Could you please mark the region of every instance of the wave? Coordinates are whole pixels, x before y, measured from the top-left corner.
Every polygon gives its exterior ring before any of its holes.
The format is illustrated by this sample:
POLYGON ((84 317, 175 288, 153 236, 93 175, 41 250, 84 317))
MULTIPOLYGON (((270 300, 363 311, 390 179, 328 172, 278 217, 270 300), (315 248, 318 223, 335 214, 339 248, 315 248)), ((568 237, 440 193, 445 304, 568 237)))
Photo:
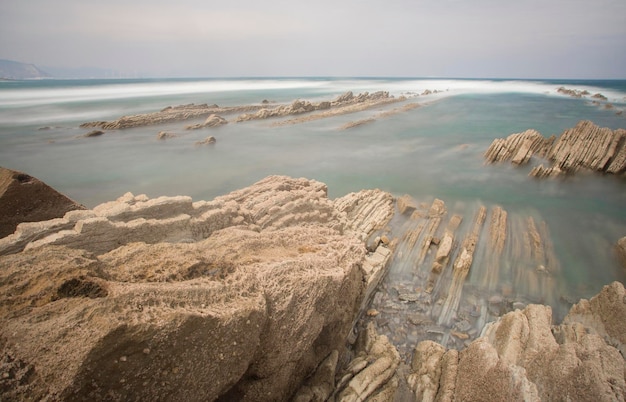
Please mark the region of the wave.
POLYGON ((528 80, 446 79, 435 78, 417 79, 386 79, 382 78, 365 80, 355 79, 338 80, 329 82, 340 92, 350 90, 357 92, 385 90, 395 95, 402 95, 421 94, 428 90, 437 92, 433 96, 441 97, 470 94, 500 94, 509 93, 543 95, 563 97, 569 96, 557 91, 561 86, 569 89, 586 90, 591 94, 602 93, 610 102, 626 103, 626 92, 617 89, 597 86, 587 83, 583 84, 554 81, 528 80))
POLYGON ((238 79, 232 80, 169 81, 121 83, 98 85, 55 87, 47 87, 0 90, 0 107, 18 107, 77 102, 124 99, 194 94, 241 91, 278 90, 314 88, 323 85, 325 81, 310 80, 274 79, 270 80, 262 79, 238 79))
MULTIPOLYGON (((424 78, 416 79, 372 78, 276 78, 262 79, 214 79, 175 81, 164 80, 139 82, 117 82, 104 84, 100 80, 92 84, 88 81, 81 81, 82 85, 74 84, 59 87, 58 83, 42 81, 36 87, 12 88, 0 88, 0 108, 14 108, 69 103, 124 100, 165 96, 210 94, 215 93, 298 90, 298 96, 317 96, 342 93, 347 91, 360 92, 388 91, 393 95, 419 95, 428 90, 437 92, 432 97, 444 97, 468 94, 488 94, 511 93, 543 95, 564 97, 568 96, 557 92, 558 88, 562 86, 572 89, 585 90, 592 94, 603 93, 611 102, 626 103, 626 92, 617 88, 595 86, 587 82, 583 84, 552 81, 528 80, 497 80, 424 78)), ((206 101, 211 102, 210 96, 206 101)))

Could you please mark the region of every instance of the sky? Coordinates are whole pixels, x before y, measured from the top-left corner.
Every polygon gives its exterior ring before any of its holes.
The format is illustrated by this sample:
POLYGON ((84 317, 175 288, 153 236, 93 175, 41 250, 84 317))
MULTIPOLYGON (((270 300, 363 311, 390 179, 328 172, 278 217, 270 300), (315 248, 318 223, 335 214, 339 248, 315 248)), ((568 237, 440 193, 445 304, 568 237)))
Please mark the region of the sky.
POLYGON ((0 0, 0 58, 55 67, 97 67, 145 76, 164 77, 359 76, 489 78, 626 78, 626 0, 316 0, 312 1, 280 0, 167 0, 0 0))

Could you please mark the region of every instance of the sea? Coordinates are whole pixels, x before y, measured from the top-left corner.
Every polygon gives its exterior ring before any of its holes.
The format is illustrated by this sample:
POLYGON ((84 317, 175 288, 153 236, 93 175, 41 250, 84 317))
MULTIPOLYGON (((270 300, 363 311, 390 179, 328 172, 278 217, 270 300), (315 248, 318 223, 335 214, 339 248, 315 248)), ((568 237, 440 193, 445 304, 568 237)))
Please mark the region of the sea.
MULTIPOLYGON (((519 285, 517 292, 531 301, 554 303, 555 315, 562 317, 571 303, 582 297, 591 297, 613 280, 626 281, 626 269, 620 266, 615 250, 616 241, 626 235, 626 179, 589 172, 561 179, 537 180, 527 176, 531 166, 514 168, 511 164, 485 165, 483 154, 493 140, 533 128, 546 136, 557 135, 584 119, 612 129, 626 128, 626 80, 552 80, 400 78, 291 78, 70 80, 0 81, 0 166, 29 173, 89 208, 129 192, 155 197, 163 195, 189 195, 195 200, 207 200, 251 184, 271 174, 315 179, 326 183, 331 199, 362 189, 379 188, 396 196, 409 195, 419 202, 429 203, 436 198, 444 200, 449 210, 461 212, 469 228, 477 205, 500 206, 512 217, 533 218, 537 225, 545 224, 560 268, 552 273, 558 294, 547 295, 534 292, 531 284, 519 285), (375 120, 371 123, 344 130, 343 124, 369 118, 402 105, 398 103, 365 111, 297 124, 276 126, 267 120, 231 123, 218 128, 189 131, 184 127, 202 120, 109 131, 98 137, 84 138, 91 129, 79 128, 82 123, 157 111, 169 106, 188 104, 249 105, 263 102, 290 103, 296 99, 313 101, 332 100, 346 91, 357 93, 382 91, 420 103, 421 107, 375 120), (561 87, 589 92, 589 96, 575 98, 556 91, 561 87), (214 146, 193 146, 210 134, 216 138, 214 146), (180 136, 158 141, 157 134, 164 129, 180 136), (590 95, 601 92, 608 100, 598 103, 590 95)), ((468 280, 479 284, 478 270, 473 267, 468 280)), ((517 287, 510 276, 500 280, 517 287)))

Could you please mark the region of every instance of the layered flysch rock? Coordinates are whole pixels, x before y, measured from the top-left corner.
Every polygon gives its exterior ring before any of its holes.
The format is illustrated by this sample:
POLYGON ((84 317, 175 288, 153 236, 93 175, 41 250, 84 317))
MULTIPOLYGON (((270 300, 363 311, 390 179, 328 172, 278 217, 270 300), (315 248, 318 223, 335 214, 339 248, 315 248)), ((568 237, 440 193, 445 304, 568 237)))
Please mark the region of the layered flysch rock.
POLYGON ((612 130, 608 128, 601 128, 589 121, 580 121, 575 127, 564 131, 557 139, 553 137, 546 139, 533 129, 525 132, 511 135, 505 139, 495 139, 484 154, 487 163, 492 163, 510 160, 513 164, 526 164, 533 155, 546 159, 552 164, 547 167, 540 165, 533 168, 529 175, 536 177, 548 177, 574 173, 581 169, 585 169, 612 174, 621 175, 626 174, 626 130, 622 129, 612 130))
POLYGON ((267 102, 257 105, 223 106, 203 104, 198 105, 192 104, 167 107, 157 112, 126 116, 112 121, 95 121, 82 124, 80 128, 98 128, 108 130, 120 129, 168 123, 193 119, 206 118, 203 123, 188 125, 186 129, 195 129, 220 126, 229 122, 219 115, 240 114, 235 121, 240 122, 252 120, 308 114, 306 118, 300 117, 285 121, 279 124, 292 124, 361 111, 371 108, 406 100, 403 96, 395 98, 386 91, 378 91, 371 94, 367 92, 355 95, 351 91, 341 95, 331 101, 312 102, 305 100, 295 100, 290 104, 278 104, 274 105, 267 102))
POLYGON ((314 103, 302 100, 296 100, 290 105, 284 105, 276 107, 262 109, 253 114, 243 114, 237 118, 237 122, 261 119, 298 115, 316 111, 320 111, 320 113, 303 118, 288 120, 280 124, 292 124, 304 121, 308 121, 342 114, 351 113, 386 104, 405 99, 403 98, 397 99, 389 95, 389 92, 383 91, 375 92, 371 94, 367 92, 355 95, 350 91, 338 96, 334 101, 323 101, 314 103))
POLYGON ((431 341, 424 341, 416 347, 408 382, 415 400, 424 401, 445 400, 481 400, 532 401, 577 400, 611 401, 626 400, 626 391, 624 349, 626 337, 626 294, 622 283, 614 282, 589 301, 583 300, 574 306, 561 325, 552 325, 552 316, 550 307, 539 305, 530 305, 523 309, 510 312, 485 328, 483 336, 471 343, 468 348, 461 351, 447 350, 442 346, 431 341))
POLYGON ((119 119, 111 121, 96 121, 84 123, 79 127, 84 128, 95 127, 108 130, 120 129, 161 124, 192 119, 203 118, 208 118, 212 115, 228 114, 233 113, 247 113, 261 109, 262 105, 249 105, 221 107, 215 104, 212 105, 204 104, 197 105, 193 104, 187 105, 169 106, 157 112, 126 116, 120 117, 119 119))
MULTIPOLYGON (((304 381, 318 367, 331 367, 345 351, 344 346, 366 294, 370 294, 391 255, 382 241, 369 253, 363 241, 386 224, 393 212, 393 197, 377 189, 355 193, 329 201, 325 184, 310 180, 272 177, 214 200, 193 202, 189 197, 162 197, 154 199, 129 194, 86 211, 73 211, 58 220, 19 225, 15 233, 0 240, 0 345, 2 349, 0 399, 101 400, 287 400, 297 392, 304 381)), ((347 393, 363 395, 357 381, 350 381, 347 393)), ((363 352, 378 356, 380 347, 369 346, 363 352)), ((393 374, 393 364, 385 369, 393 374)), ((314 394, 322 391, 313 385, 314 394)), ((328 372, 318 377, 329 378, 328 372)))
POLYGON ((60 218, 68 211, 85 209, 85 207, 66 197, 39 180, 24 173, 0 167, 0 238, 8 235, 14 232, 18 224, 22 222, 34 222, 43 221, 55 218, 60 218))

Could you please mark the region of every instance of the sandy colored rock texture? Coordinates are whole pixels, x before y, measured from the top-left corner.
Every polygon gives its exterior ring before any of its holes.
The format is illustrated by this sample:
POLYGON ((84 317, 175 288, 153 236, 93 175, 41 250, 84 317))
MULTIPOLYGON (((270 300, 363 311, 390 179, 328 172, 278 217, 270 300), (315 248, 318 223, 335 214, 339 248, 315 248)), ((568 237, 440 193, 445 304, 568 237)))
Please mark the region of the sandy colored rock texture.
POLYGON ((2 239, 0 263, 0 400, 198 400, 289 400, 320 364, 331 356, 328 371, 344 348, 363 299, 390 255, 382 244, 369 256, 364 244, 370 233, 385 226, 394 211, 392 196, 376 189, 351 194, 329 201, 325 184, 310 180, 275 176, 211 201, 192 202, 189 197, 163 197, 155 199, 129 194, 91 210, 71 212, 56 222, 19 226, 15 234, 2 239))
POLYGON ((85 209, 85 207, 66 197, 39 180, 24 173, 0 167, 0 239, 14 232, 18 224, 22 222, 37 222, 62 217, 68 211, 85 209))
POLYGON ((529 175, 540 178, 558 176, 564 174, 571 174, 583 169, 619 175, 626 175, 626 130, 622 129, 612 130, 608 128, 601 128, 589 121, 580 121, 575 127, 565 130, 558 138, 552 137, 546 139, 535 130, 528 130, 523 133, 513 134, 505 139, 495 139, 484 154, 487 164, 509 160, 514 164, 521 165, 527 163, 533 155, 549 161, 550 165, 546 167, 540 165, 533 168, 529 175))
POLYGON ((626 399, 626 362, 623 355, 626 338, 626 291, 621 283, 615 282, 603 288, 597 296, 574 305, 562 324, 553 326, 550 306, 530 305, 523 309, 510 312, 485 328, 483 335, 462 351, 446 350, 441 346, 430 341, 421 342, 416 348, 411 372, 408 382, 417 400, 430 401, 438 400, 507 401, 614 401, 626 399))

